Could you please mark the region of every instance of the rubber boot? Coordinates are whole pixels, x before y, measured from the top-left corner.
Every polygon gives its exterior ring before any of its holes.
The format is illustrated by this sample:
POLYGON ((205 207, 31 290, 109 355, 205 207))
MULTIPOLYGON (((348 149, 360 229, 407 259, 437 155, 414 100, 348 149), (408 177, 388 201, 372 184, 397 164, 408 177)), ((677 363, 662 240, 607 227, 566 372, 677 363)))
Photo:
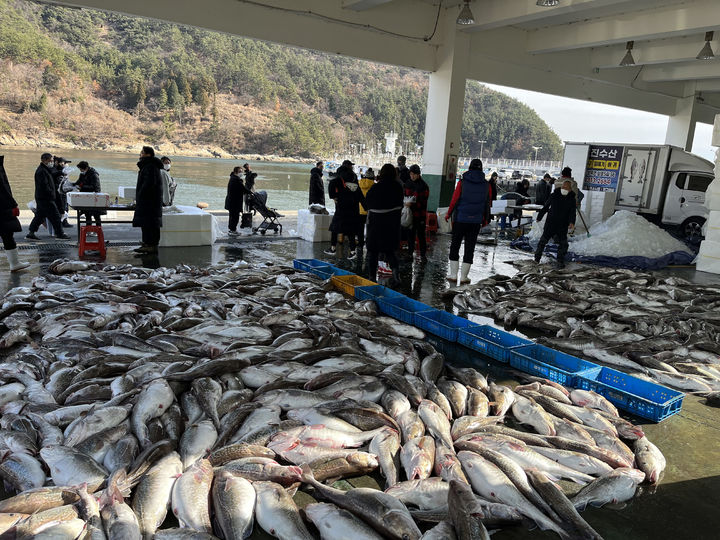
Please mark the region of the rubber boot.
POLYGON ((459 261, 453 261, 449 261, 449 266, 448 271, 447 280, 454 283, 457 283, 458 270, 459 266, 459 261))
POLYGON ((15 272, 24 269, 30 266, 30 264, 23 261, 19 261, 18 257, 17 248, 10 250, 6 250, 6 254, 8 261, 10 265, 10 271, 15 272))
POLYGON ((470 280, 468 276, 470 270, 471 264, 472 263, 467 263, 463 262, 461 266, 460 277, 460 284, 466 284, 470 283, 470 280))

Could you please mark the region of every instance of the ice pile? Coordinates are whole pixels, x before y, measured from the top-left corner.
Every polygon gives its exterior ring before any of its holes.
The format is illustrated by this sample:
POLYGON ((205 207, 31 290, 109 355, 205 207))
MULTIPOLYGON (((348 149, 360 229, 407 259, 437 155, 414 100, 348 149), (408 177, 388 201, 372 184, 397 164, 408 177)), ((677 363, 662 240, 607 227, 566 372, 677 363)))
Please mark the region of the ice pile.
POLYGON ((658 258, 677 251, 691 252, 684 243, 674 238, 668 233, 639 215, 628 211, 619 211, 607 220, 590 228, 591 237, 587 238, 584 234, 570 244, 570 251, 578 255, 593 256, 608 256, 615 257, 638 256, 649 258, 658 258))

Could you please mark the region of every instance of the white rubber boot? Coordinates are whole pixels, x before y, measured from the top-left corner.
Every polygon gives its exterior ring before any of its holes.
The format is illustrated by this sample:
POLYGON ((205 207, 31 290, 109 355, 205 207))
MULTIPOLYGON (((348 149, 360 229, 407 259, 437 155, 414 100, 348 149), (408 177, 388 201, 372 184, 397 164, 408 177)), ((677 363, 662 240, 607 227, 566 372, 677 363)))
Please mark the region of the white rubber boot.
POLYGON ((458 273, 459 261, 449 261, 449 266, 448 271, 447 280, 453 283, 457 283, 457 277, 458 273))
POLYGON ((26 268, 30 266, 30 264, 26 262, 19 261, 17 252, 17 248, 12 250, 6 250, 6 254, 8 261, 10 265, 10 270, 13 272, 21 270, 26 268))
POLYGON ((463 262, 461 267, 460 276, 460 284, 465 284, 470 283, 470 280, 468 276, 470 270, 471 264, 472 263, 465 263, 463 262))

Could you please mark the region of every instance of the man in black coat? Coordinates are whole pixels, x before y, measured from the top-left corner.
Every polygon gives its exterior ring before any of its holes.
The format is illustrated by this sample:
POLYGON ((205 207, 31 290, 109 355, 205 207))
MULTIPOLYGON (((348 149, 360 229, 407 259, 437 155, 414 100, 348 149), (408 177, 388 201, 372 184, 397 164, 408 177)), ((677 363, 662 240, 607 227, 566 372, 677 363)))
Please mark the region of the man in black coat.
POLYGON ((324 165, 322 161, 318 161, 315 167, 311 169, 311 174, 309 186, 309 205, 317 204, 325 206, 325 193, 323 181, 323 169, 324 165))
POLYGON ((162 161, 155 157, 153 147, 143 146, 140 155, 140 159, 137 165, 139 169, 136 190, 136 206, 132 223, 133 227, 140 227, 142 232, 142 245, 135 250, 139 255, 157 254, 160 237, 160 229, 162 225, 162 182, 160 171, 163 167, 162 161))
POLYGON ((538 183, 536 187, 536 204, 540 205, 544 205, 546 203, 552 192, 552 188, 554 181, 549 173, 546 173, 542 179, 538 183))
POLYGON ((569 247, 567 238, 568 230, 573 230, 575 226, 576 212, 576 204, 571 182, 565 180, 560 189, 555 190, 538 214, 536 221, 540 222, 545 214, 549 213, 545 224, 543 233, 535 253, 535 261, 539 263, 546 245, 553 236, 558 237, 558 244, 557 261, 560 268, 565 266, 564 259, 569 247))
POLYGON ((70 237, 64 233, 62 226, 61 219, 56 203, 56 189, 52 174, 53 160, 52 155, 44 152, 41 156, 41 163, 36 170, 34 178, 35 184, 35 194, 36 210, 35 215, 29 226, 29 232, 25 238, 29 240, 40 240, 35 234, 41 225, 47 218, 50 222, 57 239, 69 239, 70 237))
POLYGON ((232 171, 229 179, 224 207, 229 213, 229 220, 228 227, 230 236, 237 234, 237 227, 240 221, 240 214, 243 209, 243 205, 244 195, 251 193, 245 186, 241 175, 242 171, 242 167, 235 167, 232 171))

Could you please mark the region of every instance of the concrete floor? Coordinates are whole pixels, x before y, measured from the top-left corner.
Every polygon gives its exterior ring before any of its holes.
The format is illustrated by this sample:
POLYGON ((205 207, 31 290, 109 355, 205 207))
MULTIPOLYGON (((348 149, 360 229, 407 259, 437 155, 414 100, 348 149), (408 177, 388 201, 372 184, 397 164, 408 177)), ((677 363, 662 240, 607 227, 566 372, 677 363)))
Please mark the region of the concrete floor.
MULTIPOLYGON (((664 479, 656 489, 645 490, 622 509, 614 508, 588 509, 583 515, 594 528, 607 539, 714 539, 720 537, 720 513, 716 510, 720 495, 720 412, 716 409, 705 406, 698 397, 686 396, 682 412, 658 424, 648 424, 636 418, 632 420, 643 425, 648 437, 666 454, 668 466, 664 479)), ((129 263, 151 267, 168 266, 184 263, 201 266, 227 261, 245 260, 251 262, 290 261, 294 258, 315 258, 327 260, 362 274, 362 262, 323 255, 326 244, 315 244, 290 238, 287 232, 281 237, 268 236, 241 237, 230 242, 223 240, 212 246, 193 248, 161 248, 157 257, 134 258, 132 250, 139 238, 139 231, 128 226, 107 224, 105 235, 111 242, 106 261, 111 264, 129 263)), ((436 236, 429 241, 428 261, 424 264, 408 258, 401 260, 402 282, 398 290, 435 307, 447 307, 441 295, 448 286, 444 278, 447 268, 448 236, 436 236)), ((4 260, 0 260, 0 294, 15 286, 29 285, 33 277, 46 273, 49 262, 62 257, 77 259, 77 248, 71 243, 44 243, 31 245, 23 241, 20 245, 20 256, 33 264, 28 271, 11 274, 4 260)), ((471 275, 473 281, 494 274, 512 275, 517 271, 510 263, 518 259, 529 259, 530 255, 509 249, 509 239, 501 239, 498 246, 478 246, 471 275)), ((663 274, 673 274, 701 283, 720 283, 720 276, 699 273, 689 268, 663 270, 663 274)), ((554 535, 516 527, 506 529, 492 536, 497 539, 508 539, 538 537, 558 538, 554 535)), ((512 373, 493 361, 478 360, 478 368, 500 381, 512 380, 512 373)), ((488 319, 471 316, 476 322, 489 323, 488 319)), ((292 224, 284 224, 286 232, 292 230, 292 224)), ((448 350, 447 357, 452 360, 454 351, 448 350)))

